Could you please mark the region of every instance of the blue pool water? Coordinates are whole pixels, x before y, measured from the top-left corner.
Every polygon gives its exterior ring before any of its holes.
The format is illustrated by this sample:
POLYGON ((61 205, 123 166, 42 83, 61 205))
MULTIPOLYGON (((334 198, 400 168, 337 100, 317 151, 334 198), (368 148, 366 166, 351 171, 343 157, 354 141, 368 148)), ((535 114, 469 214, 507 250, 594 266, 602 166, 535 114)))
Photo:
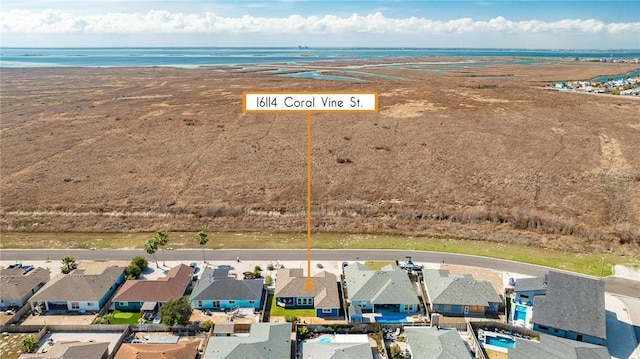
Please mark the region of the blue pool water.
POLYGON ((393 316, 387 315, 385 316, 375 317, 375 321, 379 323, 398 323, 407 322, 406 317, 407 316, 393 316))
POLYGON ((487 344, 499 347, 506 348, 511 348, 515 347, 515 342, 514 340, 510 338, 500 337, 487 336, 486 338, 486 342, 487 344))
POLYGON ((514 313, 514 320, 526 320, 526 314, 527 308, 524 306, 516 305, 514 313))
POLYGON ((315 341, 317 343, 333 343, 333 339, 329 337, 322 337, 315 341))

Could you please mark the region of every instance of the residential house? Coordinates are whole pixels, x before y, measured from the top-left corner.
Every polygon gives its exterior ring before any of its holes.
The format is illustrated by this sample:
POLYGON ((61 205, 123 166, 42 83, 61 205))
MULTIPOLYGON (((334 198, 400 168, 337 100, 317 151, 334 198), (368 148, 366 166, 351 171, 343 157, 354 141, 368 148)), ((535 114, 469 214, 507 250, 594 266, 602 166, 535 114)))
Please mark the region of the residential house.
POLYGON ((40 353, 24 354, 20 355, 17 359, 107 359, 109 343, 97 342, 98 343, 80 342, 75 341, 73 342, 55 342, 51 346, 47 344, 44 348, 45 352, 41 350, 40 353))
POLYGON ((204 354, 202 359, 244 359, 249 358, 272 359, 277 359, 290 358, 292 349, 291 345, 292 327, 291 323, 252 323, 248 336, 244 333, 240 336, 212 336, 209 340, 204 354))
POLYGON ((456 329, 444 329, 436 327, 407 327, 404 328, 406 339, 406 345, 411 354, 411 359, 447 359, 451 358, 462 359, 473 359, 474 357, 469 351, 456 329))
POLYGON ((81 311, 99 311, 108 301, 120 284, 124 283, 124 267, 119 267, 114 266, 104 268, 100 273, 92 274, 88 274, 83 270, 76 269, 68 274, 55 277, 46 284, 34 295, 29 300, 33 312, 38 305, 43 305, 45 310, 81 311))
POLYGON ((229 270, 224 268, 216 268, 218 269, 207 268, 201 275, 190 297, 193 307, 197 309, 210 309, 219 310, 245 308, 261 309, 264 302, 266 292, 262 279, 237 280, 228 276, 229 270))
POLYGON ((449 316, 481 316, 496 315, 502 302, 501 298, 496 291, 492 283, 485 281, 476 281, 471 274, 461 275, 455 275, 446 270, 423 270, 423 278, 432 312, 438 313, 449 316))
POLYGON ((181 264, 170 269, 166 276, 153 280, 127 280, 114 296, 112 300, 117 310, 126 311, 139 311, 143 309, 151 311, 161 306, 170 299, 182 297, 190 286, 194 272, 194 268, 181 264))
POLYGON ((523 304, 531 306, 533 302, 533 298, 538 295, 545 295, 547 288, 547 275, 540 277, 526 278, 522 278, 515 281, 514 292, 515 294, 514 299, 515 299, 514 303, 523 304))
POLYGON ((582 342, 600 345, 606 345, 606 327, 604 285, 603 281, 565 273, 550 271, 547 276, 547 289, 545 295, 538 295, 533 298, 532 317, 533 329, 545 333, 582 342))
POLYGON ((531 322, 533 303, 533 298, 536 296, 545 294, 547 290, 547 275, 539 277, 527 278, 518 279, 515 283, 514 290, 514 295, 511 299, 510 313, 508 314, 509 321, 515 325, 532 329, 534 324, 531 322))
POLYGON ((283 268, 278 270, 274 295, 277 305, 286 308, 315 308, 317 317, 334 318, 339 316, 339 312, 341 305, 338 290, 338 285, 337 278, 334 274, 324 271, 310 278, 304 276, 302 268, 283 268))
POLYGON ((23 272, 22 268, 8 268, 0 270, 0 309, 5 309, 11 307, 22 307, 32 295, 36 293, 45 283, 49 281, 51 274, 48 269, 41 268, 37 268, 26 273, 23 272))
POLYGON ((607 359, 611 358, 606 347, 562 338, 541 334, 539 341, 532 341, 519 338, 516 338, 515 347, 508 349, 508 359, 530 359, 534 358, 555 359, 607 359))
POLYGON ((318 342, 317 339, 305 341, 302 345, 303 359, 373 359, 373 354, 371 344, 370 346, 368 335, 364 334, 335 334, 332 342, 318 342))
POLYGON ((180 340, 174 343, 151 344, 147 343, 137 344, 126 343, 121 346, 116 354, 114 359, 147 359, 151 358, 156 359, 195 359, 198 354, 198 349, 202 339, 196 339, 194 340, 180 340))
POLYGON ((413 285, 406 272, 397 266, 393 265, 388 265, 378 270, 372 270, 362 263, 354 262, 344 268, 345 280, 350 303, 350 307, 358 307, 360 312, 367 313, 376 313, 380 312, 404 314, 416 313, 419 309, 419 301, 416 290, 413 285))

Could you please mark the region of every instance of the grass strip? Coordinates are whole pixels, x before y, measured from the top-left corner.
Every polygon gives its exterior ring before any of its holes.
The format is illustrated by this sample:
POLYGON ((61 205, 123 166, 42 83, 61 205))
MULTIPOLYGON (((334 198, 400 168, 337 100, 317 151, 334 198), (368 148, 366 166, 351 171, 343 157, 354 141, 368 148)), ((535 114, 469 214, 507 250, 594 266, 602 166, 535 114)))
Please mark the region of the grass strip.
MULTIPOLYGON (((509 260, 561 269, 595 276, 599 276, 602 267, 604 276, 611 275, 613 265, 618 264, 634 267, 640 266, 640 260, 612 254, 595 254, 567 252, 519 245, 482 241, 389 235, 330 233, 318 233, 312 235, 312 247, 316 249, 387 249, 428 251, 474 255, 509 260)), ((146 240, 153 236, 153 233, 51 233, 5 232, 0 234, 0 249, 28 249, 39 248, 62 249, 102 249, 143 248, 146 240)), ((211 249, 255 249, 259 248, 278 249, 306 249, 306 233, 218 232, 209 232, 209 241, 204 248, 211 249)), ((169 242, 164 249, 194 249, 201 248, 195 241, 195 232, 169 232, 169 242)))

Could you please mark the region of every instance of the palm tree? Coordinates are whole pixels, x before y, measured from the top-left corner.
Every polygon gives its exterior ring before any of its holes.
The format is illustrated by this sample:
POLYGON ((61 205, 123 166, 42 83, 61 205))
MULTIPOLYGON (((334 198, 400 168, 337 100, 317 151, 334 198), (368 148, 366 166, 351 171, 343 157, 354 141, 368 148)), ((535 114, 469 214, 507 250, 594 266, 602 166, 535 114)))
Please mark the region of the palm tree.
POLYGON ((201 231, 197 233, 195 239, 197 244, 201 245, 202 246, 203 254, 203 262, 206 263, 204 246, 205 246, 208 241, 208 237, 207 239, 208 234, 204 231, 201 231))
POLYGON ((156 241, 158 246, 162 249, 162 254, 163 266, 166 266, 164 255, 164 245, 166 245, 169 241, 168 235, 165 231, 161 230, 157 231, 156 235, 154 237, 156 241))
POLYGON ((70 256, 66 256, 61 259, 62 264, 61 271, 63 274, 67 274, 76 269, 77 269, 77 264, 74 258, 70 256))
POLYGON ((154 236, 146 241, 145 244, 145 250, 147 253, 152 255, 158 269, 159 267, 155 254, 158 248, 158 244, 157 240, 154 236))

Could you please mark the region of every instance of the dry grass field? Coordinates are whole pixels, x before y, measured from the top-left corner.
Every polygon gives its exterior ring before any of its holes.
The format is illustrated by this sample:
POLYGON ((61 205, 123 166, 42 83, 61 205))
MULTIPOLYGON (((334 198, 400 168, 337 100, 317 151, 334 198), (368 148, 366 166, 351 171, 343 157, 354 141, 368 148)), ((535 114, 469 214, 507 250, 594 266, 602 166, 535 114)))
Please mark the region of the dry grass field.
POLYGON ((315 232, 382 233, 475 239, 580 252, 604 252, 631 255, 640 253, 640 101, 616 96, 588 96, 540 89, 552 82, 624 73, 639 65, 550 61, 546 64, 461 67, 446 67, 446 75, 418 69, 368 68, 360 71, 401 77, 405 80, 360 77, 366 82, 357 83, 281 77, 266 73, 212 68, 187 69, 151 68, 2 69, 1 104, 0 231, 91 232, 151 231, 161 228, 172 231, 299 231, 305 229, 306 181, 306 114, 242 114, 241 105, 242 91, 378 91, 380 112, 372 114, 312 114, 313 222, 315 232), (337 163, 339 157, 351 159, 351 163, 337 163))

